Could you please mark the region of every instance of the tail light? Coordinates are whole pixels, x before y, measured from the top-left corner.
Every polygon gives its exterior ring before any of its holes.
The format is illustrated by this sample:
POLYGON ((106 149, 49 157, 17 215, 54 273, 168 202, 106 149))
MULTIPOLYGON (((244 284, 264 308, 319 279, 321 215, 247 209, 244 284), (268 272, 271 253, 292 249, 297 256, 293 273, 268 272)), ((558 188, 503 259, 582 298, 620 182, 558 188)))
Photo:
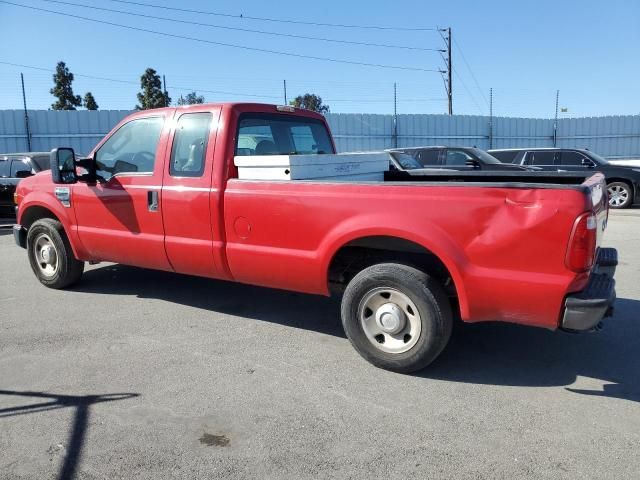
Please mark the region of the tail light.
POLYGON ((577 272, 581 272, 588 271, 592 266, 594 262, 597 239, 597 219, 592 213, 585 213, 578 217, 575 222, 571 235, 565 262, 567 267, 571 270, 577 272))

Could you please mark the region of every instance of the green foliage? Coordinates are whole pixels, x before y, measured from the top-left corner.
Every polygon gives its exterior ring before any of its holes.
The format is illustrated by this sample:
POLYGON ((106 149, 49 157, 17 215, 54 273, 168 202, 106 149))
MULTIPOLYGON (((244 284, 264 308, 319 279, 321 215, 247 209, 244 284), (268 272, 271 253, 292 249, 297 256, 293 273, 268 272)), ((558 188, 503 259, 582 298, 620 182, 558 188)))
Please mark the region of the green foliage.
POLYGON ((139 104, 135 108, 139 110, 143 110, 164 107, 170 105, 171 99, 166 91, 162 92, 162 83, 160 77, 155 70, 151 68, 147 68, 141 78, 141 92, 137 94, 139 104))
POLYGON ((98 110, 99 107, 96 101, 91 92, 87 92, 84 97, 83 102, 83 106, 88 110, 98 110))
POLYGON ((202 104, 205 102, 205 98, 202 96, 197 95, 196 91, 189 93, 184 97, 181 96, 178 100, 177 104, 180 105, 187 105, 202 104))
POLYGON ((298 108, 302 108, 323 114, 330 112, 330 107, 322 103, 321 97, 314 94, 306 93, 303 95, 299 95, 289 103, 298 108))
POLYGON ((54 87, 49 92, 58 99, 58 100, 50 106, 54 110, 74 110, 82 104, 81 96, 73 94, 72 83, 74 79, 74 75, 69 70, 66 66, 65 62, 59 61, 56 67, 56 72, 53 76, 54 87))

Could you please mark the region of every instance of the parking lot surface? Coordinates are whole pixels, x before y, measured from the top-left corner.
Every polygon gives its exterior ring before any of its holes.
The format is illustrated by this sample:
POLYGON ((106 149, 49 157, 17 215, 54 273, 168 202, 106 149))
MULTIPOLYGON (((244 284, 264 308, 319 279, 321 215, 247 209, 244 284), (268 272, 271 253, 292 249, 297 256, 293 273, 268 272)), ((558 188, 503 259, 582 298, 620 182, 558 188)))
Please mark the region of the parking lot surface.
POLYGON ((640 209, 612 213, 605 244, 619 248, 616 313, 598 334, 573 335, 505 324, 468 325, 455 333, 447 350, 431 367, 416 375, 399 375, 374 368, 358 356, 344 336, 339 323, 339 304, 329 299, 114 265, 89 266, 80 284, 65 292, 41 287, 30 270, 25 252, 14 245, 10 230, 0 230, 0 479, 84 478, 89 479, 227 478, 258 479, 343 478, 363 479, 484 478, 638 478, 640 464, 640 209))

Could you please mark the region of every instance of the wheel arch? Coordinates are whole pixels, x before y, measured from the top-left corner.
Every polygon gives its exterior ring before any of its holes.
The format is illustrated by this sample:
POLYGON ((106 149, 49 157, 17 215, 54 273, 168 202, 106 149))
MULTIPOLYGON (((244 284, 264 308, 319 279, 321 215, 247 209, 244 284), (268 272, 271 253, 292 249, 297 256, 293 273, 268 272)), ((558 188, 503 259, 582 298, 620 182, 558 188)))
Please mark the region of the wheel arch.
POLYGON ((376 234, 355 234, 345 238, 334 247, 328 261, 326 270, 327 286, 330 292, 340 291, 358 272, 374 264, 393 261, 415 267, 437 278, 454 302, 458 301, 460 313, 466 318, 467 306, 466 295, 464 291, 461 273, 452 258, 418 240, 402 234, 389 232, 376 234))

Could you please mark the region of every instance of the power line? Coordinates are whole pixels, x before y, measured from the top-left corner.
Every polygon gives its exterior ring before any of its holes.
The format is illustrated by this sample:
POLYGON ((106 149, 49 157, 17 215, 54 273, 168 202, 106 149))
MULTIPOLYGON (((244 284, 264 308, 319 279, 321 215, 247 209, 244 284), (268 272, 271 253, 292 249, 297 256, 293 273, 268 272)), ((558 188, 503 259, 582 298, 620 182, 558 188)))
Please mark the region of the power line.
POLYGON ((361 46, 411 50, 418 51, 441 51, 441 49, 403 45, 387 44, 354 41, 321 37, 309 36, 268 31, 226 26, 222 25, 163 17, 133 12, 76 3, 58 0, 41 0, 45 2, 73 6, 133 16, 177 23, 236 31, 283 37, 302 39, 309 40, 361 46))
POLYGON ((240 45, 213 41, 199 38, 140 28, 102 20, 46 9, 15 3, 4 0, 0 0, 1 3, 19 7, 87 21, 107 25, 114 26, 130 30, 150 33, 172 38, 176 38, 209 44, 245 50, 307 59, 362 66, 391 69, 427 72, 438 72, 438 70, 432 69, 426 69, 418 67, 401 66, 371 63, 339 59, 287 52, 240 45))
POLYGON ((489 105, 489 102, 483 90, 480 86, 478 81, 465 56, 458 42, 454 38, 453 40, 456 47, 461 55, 462 59, 470 73, 476 86, 482 97, 487 105, 489 105))
MULTIPOLYGON (((280 99, 281 95, 263 95, 203 89, 199 88, 175 86, 171 85, 171 89, 191 92, 219 94, 243 97, 251 97, 280 99)), ((390 102, 393 100, 365 98, 359 98, 339 99, 328 99, 327 102, 344 103, 381 103, 390 102)), ((140 82, 112 78, 78 73, 74 72, 74 76, 117 83, 136 85, 139 86, 140 82)), ((4 61, 0 61, 0 65, 4 65, 41 71, 49 73, 53 73, 54 69, 29 65, 19 64, 4 61)), ((440 98, 412 98, 398 100, 398 102, 433 102, 444 101, 440 98)))
POLYGON ((229 14, 218 12, 187 9, 147 3, 124 0, 111 0, 109 1, 120 3, 135 5, 188 13, 193 13, 231 18, 252 20, 281 23, 297 24, 315 26, 320 26, 346 28, 385 30, 408 31, 436 31, 436 27, 408 27, 388 26, 366 25, 326 23, 304 21, 289 19, 280 19, 265 17, 257 17, 240 14, 229 14))
MULTIPOLYGON (((265 95, 241 93, 215 90, 211 90, 187 87, 173 86, 171 88, 175 90, 190 91, 188 92, 194 91, 202 93, 207 93, 227 95, 263 98, 280 98, 280 96, 272 95, 265 95)), ((105 81, 125 84, 140 85, 140 82, 131 81, 98 76, 74 73, 74 76, 105 81)), ((44 71, 51 73, 55 70, 48 68, 46 68, 0 61, 0 64, 29 69, 44 71)))
POLYGON ((481 115, 485 114, 483 110, 480 106, 475 97, 461 77, 455 68, 453 68, 453 72, 458 80, 459 80, 463 87, 469 95, 481 115))

